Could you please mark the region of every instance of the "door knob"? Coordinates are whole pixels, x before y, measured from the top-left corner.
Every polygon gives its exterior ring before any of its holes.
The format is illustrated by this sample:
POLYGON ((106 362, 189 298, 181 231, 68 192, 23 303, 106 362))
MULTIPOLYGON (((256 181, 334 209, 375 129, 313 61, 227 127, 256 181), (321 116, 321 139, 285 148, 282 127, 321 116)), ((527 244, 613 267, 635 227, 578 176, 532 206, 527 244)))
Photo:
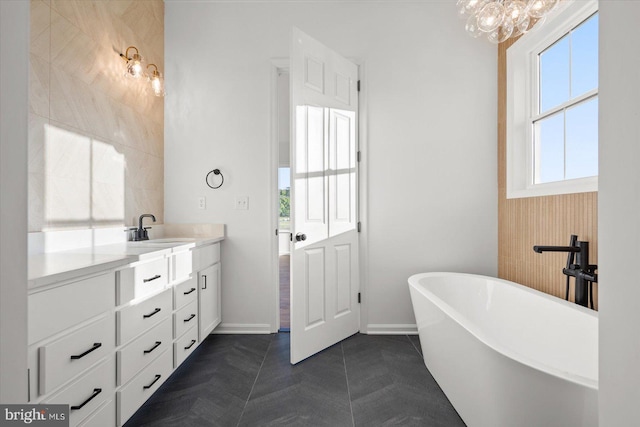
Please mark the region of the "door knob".
POLYGON ((306 234, 302 233, 297 233, 295 237, 296 241, 300 242, 301 241, 305 241, 307 237, 306 234))

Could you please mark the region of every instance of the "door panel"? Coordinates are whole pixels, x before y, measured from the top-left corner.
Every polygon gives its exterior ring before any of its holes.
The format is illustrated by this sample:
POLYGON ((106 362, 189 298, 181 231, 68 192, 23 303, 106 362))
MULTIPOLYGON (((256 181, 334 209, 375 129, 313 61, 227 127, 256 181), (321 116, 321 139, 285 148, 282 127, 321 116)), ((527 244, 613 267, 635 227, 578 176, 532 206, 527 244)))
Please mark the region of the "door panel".
POLYGON ((292 177, 292 204, 301 208, 293 209, 294 223, 299 224, 299 228, 303 230, 308 239, 299 246, 303 246, 326 239, 328 235, 327 224, 327 179, 324 173, 326 168, 325 143, 325 113, 322 107, 300 106, 296 109, 297 136, 296 134, 297 147, 296 154, 291 165, 292 177))
POLYGON ((329 169, 328 173, 329 183, 329 193, 332 197, 329 203, 329 235, 334 236, 340 233, 356 229, 356 176, 357 168, 355 130, 355 113, 351 111, 329 109, 330 132, 329 137, 329 169))
POLYGON ((292 177, 292 231, 300 240, 294 241, 291 266, 291 363, 296 363, 359 331, 359 306, 357 302, 357 293, 359 289, 357 217, 357 66, 297 29, 293 29, 290 77, 291 81, 292 117, 291 171, 292 177))
POLYGON ((315 91, 321 94, 324 94, 324 62, 315 58, 309 56, 305 56, 305 86, 310 89, 315 91))
POLYGON ((352 293, 351 264, 352 259, 351 254, 351 247, 350 243, 345 245, 338 245, 334 246, 334 253, 336 265, 336 293, 336 311, 333 317, 336 317, 350 313, 352 310, 352 304, 353 302, 351 298, 352 293))
POLYGON ((325 323, 325 311, 326 307, 325 302, 326 285, 325 276, 325 257, 324 248, 305 249, 305 266, 308 273, 303 277, 306 285, 307 315, 305 330, 325 323))

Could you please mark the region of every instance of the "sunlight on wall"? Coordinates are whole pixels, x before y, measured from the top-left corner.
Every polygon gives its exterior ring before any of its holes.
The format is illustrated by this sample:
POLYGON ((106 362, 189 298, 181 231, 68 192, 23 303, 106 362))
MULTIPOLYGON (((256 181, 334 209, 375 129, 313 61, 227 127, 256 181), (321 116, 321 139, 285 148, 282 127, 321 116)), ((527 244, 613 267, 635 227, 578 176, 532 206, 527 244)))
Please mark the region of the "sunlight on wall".
POLYGON ((44 184, 44 219, 47 227, 52 229, 77 225, 89 225, 93 226, 108 225, 124 225, 125 183, 125 157, 112 146, 86 136, 50 125, 45 125, 44 164, 45 179, 44 184))

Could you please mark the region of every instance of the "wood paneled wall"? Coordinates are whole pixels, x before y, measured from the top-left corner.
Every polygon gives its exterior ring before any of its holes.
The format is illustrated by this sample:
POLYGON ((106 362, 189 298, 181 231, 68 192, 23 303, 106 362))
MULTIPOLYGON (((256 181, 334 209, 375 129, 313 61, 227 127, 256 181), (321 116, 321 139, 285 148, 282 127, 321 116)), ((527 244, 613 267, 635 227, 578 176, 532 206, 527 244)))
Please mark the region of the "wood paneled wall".
MULTIPOLYGON (((498 46, 498 159, 499 213, 498 274, 500 278, 516 282, 564 299, 566 286, 562 269, 566 262, 566 254, 558 253, 537 254, 532 249, 533 245, 567 245, 571 234, 579 235, 579 240, 590 241, 590 263, 597 264, 598 245, 597 232, 597 192, 552 196, 511 199, 506 199, 506 99, 506 55, 508 47, 515 41, 510 40, 498 46)), ((594 297, 597 309, 597 285, 594 285, 594 297)), ((573 278, 569 298, 573 301, 573 278)))

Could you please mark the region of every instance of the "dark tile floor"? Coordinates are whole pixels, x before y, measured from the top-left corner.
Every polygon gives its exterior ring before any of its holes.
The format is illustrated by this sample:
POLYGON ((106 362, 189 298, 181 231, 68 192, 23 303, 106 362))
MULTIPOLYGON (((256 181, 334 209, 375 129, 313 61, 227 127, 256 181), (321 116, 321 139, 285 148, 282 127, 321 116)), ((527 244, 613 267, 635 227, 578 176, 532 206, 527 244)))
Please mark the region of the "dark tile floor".
POLYGON ((279 255, 279 264, 280 308, 280 329, 288 330, 290 327, 290 255, 279 255))
POLYGON ((289 363, 289 333, 270 335, 211 335, 126 424, 125 427, 144 426, 330 426, 464 426, 463 422, 424 365, 417 336, 377 336, 357 334, 294 366, 289 363))

